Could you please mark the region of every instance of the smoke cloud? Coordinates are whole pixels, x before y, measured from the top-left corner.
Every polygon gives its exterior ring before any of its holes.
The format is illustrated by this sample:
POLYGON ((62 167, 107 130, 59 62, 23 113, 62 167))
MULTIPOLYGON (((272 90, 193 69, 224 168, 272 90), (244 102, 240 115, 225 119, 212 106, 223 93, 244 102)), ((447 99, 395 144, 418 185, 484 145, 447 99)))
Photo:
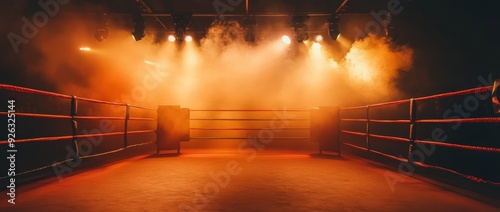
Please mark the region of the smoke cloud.
POLYGON ((96 23, 85 15, 70 13, 62 13, 57 16, 45 27, 24 47, 22 59, 29 73, 43 76, 43 80, 57 88, 59 92, 81 96, 150 106, 154 107, 159 104, 173 104, 191 108, 305 108, 323 105, 355 105, 398 98, 400 94, 396 89, 393 83, 400 71, 408 71, 412 65, 412 49, 408 47, 395 46, 383 39, 372 35, 352 43, 345 38, 340 37, 341 44, 335 44, 336 41, 317 43, 310 41, 303 44, 294 43, 287 45, 281 41, 281 35, 262 35, 256 43, 246 43, 243 38, 243 30, 236 21, 211 26, 206 36, 198 42, 186 43, 156 42, 152 32, 147 32, 147 36, 139 42, 134 41, 130 34, 132 30, 124 27, 127 20, 110 20, 110 34, 108 39, 100 43, 93 38, 96 23), (80 51, 79 47, 90 47, 92 51, 80 51), (339 52, 339 46, 346 50, 339 52))

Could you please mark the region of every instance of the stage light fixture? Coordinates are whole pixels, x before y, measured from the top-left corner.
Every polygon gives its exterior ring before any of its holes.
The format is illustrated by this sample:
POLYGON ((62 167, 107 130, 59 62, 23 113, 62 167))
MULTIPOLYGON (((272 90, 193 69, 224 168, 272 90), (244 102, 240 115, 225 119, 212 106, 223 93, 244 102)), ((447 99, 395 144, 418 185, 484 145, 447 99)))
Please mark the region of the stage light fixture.
POLYGON ((188 34, 185 38, 185 41, 188 42, 192 42, 193 41, 193 37, 189 35, 188 34))
POLYGON ((289 36, 285 35, 282 36, 282 41, 286 44, 291 44, 291 40, 289 36))
POLYGON ((186 36, 185 34, 191 23, 191 19, 192 15, 190 14, 172 14, 172 16, 174 24, 176 40, 177 40, 180 42, 184 41, 186 36))
POLYGON ((339 16, 331 16, 328 21, 329 37, 332 39, 336 40, 338 39, 340 35, 339 24, 340 21, 339 16))
POLYGON ((399 38, 399 31, 398 27, 393 23, 392 13, 388 13, 386 17, 385 17, 383 21, 384 25, 385 34, 386 38, 389 42, 397 42, 397 41, 399 38))
POLYGON ((309 18, 309 16, 292 16, 291 26, 295 33, 295 37, 299 43, 309 39, 308 30, 306 22, 309 18))
POLYGON ((297 42, 301 43, 308 40, 309 38, 309 36, 307 30, 303 28, 299 28, 295 30, 295 34, 297 41, 297 42))
POLYGON ((315 41, 318 42, 324 41, 323 40, 323 36, 322 35, 318 35, 315 37, 315 41))
POLYGON ((132 35, 135 41, 139 41, 140 40, 144 37, 145 37, 145 25, 143 17, 140 15, 135 15, 133 19, 133 23, 135 24, 134 28, 134 32, 132 32, 132 35))
POLYGON ((399 38, 399 31, 397 27, 395 26, 389 25, 385 28, 385 32, 387 40, 392 42, 396 42, 399 38))
POLYGON ((176 40, 181 41, 181 42, 184 41, 185 37, 185 29, 181 28, 178 28, 177 30, 176 28, 175 35, 176 40))
POLYGON ((248 16, 246 17, 245 17, 243 21, 244 35, 244 40, 248 42, 255 42, 255 33, 256 21, 255 16, 252 17, 248 16))
POLYGON ((101 42, 107 39, 109 34, 109 29, 107 21, 107 15, 106 13, 102 13, 97 15, 97 25, 96 30, 94 36, 98 42, 101 42))
POLYGON ((169 35, 168 37, 168 41, 171 42, 175 42, 176 41, 176 37, 173 35, 169 35))

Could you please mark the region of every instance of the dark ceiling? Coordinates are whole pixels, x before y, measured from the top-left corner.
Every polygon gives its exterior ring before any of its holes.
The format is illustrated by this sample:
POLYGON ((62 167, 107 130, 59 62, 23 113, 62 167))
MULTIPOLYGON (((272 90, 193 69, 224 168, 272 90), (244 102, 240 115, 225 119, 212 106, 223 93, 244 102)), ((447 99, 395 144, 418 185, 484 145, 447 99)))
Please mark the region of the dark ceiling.
POLYGON ((291 15, 307 15, 311 16, 311 22, 318 24, 325 24, 329 15, 336 14, 342 14, 346 15, 355 14, 368 14, 372 11, 388 10, 388 0, 181 0, 89 0, 83 1, 93 5, 97 5, 109 14, 120 14, 124 15, 141 14, 146 17, 149 27, 153 27, 160 30, 170 30, 174 27, 171 18, 171 14, 188 13, 193 14, 193 24, 192 29, 197 30, 203 30, 217 17, 221 15, 226 18, 239 20, 246 15, 255 15, 258 23, 280 22, 285 19, 289 19, 291 15))
POLYGON ((235 9, 227 14, 245 14, 248 3, 248 14, 259 14, 272 12, 275 13, 333 13, 345 2, 346 13, 367 13, 373 10, 378 10, 387 8, 387 0, 351 0, 347 1, 341 0, 181 0, 116 0, 106 0, 102 1, 94 0, 87 0, 90 2, 103 5, 112 12, 129 13, 133 13, 143 11, 142 5, 146 5, 155 13, 169 13, 190 12, 196 14, 217 14, 214 4, 223 5, 229 5, 235 9))

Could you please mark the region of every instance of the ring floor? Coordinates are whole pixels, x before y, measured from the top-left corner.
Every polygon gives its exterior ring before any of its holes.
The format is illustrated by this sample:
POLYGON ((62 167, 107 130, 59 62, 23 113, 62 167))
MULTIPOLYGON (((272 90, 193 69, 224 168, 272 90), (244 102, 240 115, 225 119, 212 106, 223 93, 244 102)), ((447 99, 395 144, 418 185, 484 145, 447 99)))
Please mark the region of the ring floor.
POLYGON ((183 152, 180 156, 160 155, 142 155, 88 170, 57 180, 55 177, 17 188, 15 205, 8 204, 6 195, 2 195, 0 205, 3 211, 191 211, 420 211, 500 211, 500 208, 464 196, 442 186, 425 182, 373 164, 359 158, 350 156, 323 156, 302 152, 288 152, 268 154, 232 154, 214 153, 208 154, 183 152))

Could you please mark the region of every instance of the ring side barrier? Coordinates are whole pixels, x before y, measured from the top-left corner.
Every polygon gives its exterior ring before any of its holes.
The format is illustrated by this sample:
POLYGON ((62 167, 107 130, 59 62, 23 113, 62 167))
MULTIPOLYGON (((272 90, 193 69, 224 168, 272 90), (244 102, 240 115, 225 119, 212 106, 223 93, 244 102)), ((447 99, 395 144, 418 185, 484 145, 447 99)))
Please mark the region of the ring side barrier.
POLYGON ((482 87, 475 88, 459 91, 451 92, 440 94, 433 95, 424 97, 415 98, 414 97, 415 101, 429 100, 455 96, 464 95, 476 94, 477 93, 491 92, 493 88, 493 86, 486 86, 482 87))
POLYGON ((417 166, 445 171, 477 182, 496 185, 500 185, 500 182, 495 182, 466 174, 444 167, 417 162, 409 159, 414 152, 416 144, 426 144, 450 148, 474 151, 496 153, 500 153, 500 148, 492 147, 477 146, 449 143, 450 141, 441 142, 416 139, 415 131, 419 124, 430 123, 439 123, 443 124, 452 123, 500 123, 500 117, 459 118, 447 119, 420 119, 416 118, 417 114, 417 110, 416 106, 417 102, 458 96, 469 95, 480 93, 491 92, 494 86, 486 86, 465 90, 452 92, 417 98, 361 106, 340 108, 340 111, 359 111, 366 110, 365 118, 347 118, 340 117, 339 120, 342 123, 366 123, 366 127, 364 132, 355 131, 340 129, 340 133, 350 135, 362 137, 366 137, 366 146, 361 146, 347 142, 342 142, 343 146, 348 146, 357 149, 374 153, 403 162, 410 163, 417 166), (376 107, 392 106, 403 104, 409 104, 409 119, 370 119, 371 114, 370 109, 376 107), (408 155, 402 158, 383 152, 371 149, 370 137, 384 140, 408 143, 408 155), (370 123, 393 124, 407 124, 409 128, 409 137, 401 137, 386 135, 379 135, 370 132, 370 123))
MULTIPOLYGON (((198 109, 190 109, 190 112, 207 113, 207 112, 222 113, 251 113, 274 112, 278 111, 280 110, 262 109, 198 109)), ((218 121, 241 122, 250 122, 275 121, 275 118, 190 118, 189 121, 213 121, 218 122, 218 121)), ((189 130, 192 131, 254 131, 272 129, 268 127, 254 128, 243 127, 239 128, 221 127, 190 127, 189 130)), ((190 139, 199 140, 225 140, 237 140, 248 139, 248 137, 233 137, 211 136, 203 137, 199 136, 197 137, 190 137, 190 139)), ((310 127, 286 127, 278 129, 281 130, 291 131, 298 130, 310 130, 310 127)), ((308 139, 311 137, 294 136, 296 137, 273 137, 273 139, 308 139)), ((311 111, 307 109, 286 109, 285 112, 295 112, 300 113, 305 112, 309 113, 311 111)), ((309 121, 309 118, 292 118, 290 119, 286 119, 286 121, 309 121)))
POLYGON ((486 147, 478 146, 460 145, 462 144, 445 143, 432 141, 422 140, 415 140, 414 143, 430 144, 438 146, 442 146, 455 148, 469 150, 480 151, 489 152, 500 153, 500 148, 486 147))
MULTIPOLYGON (((116 117, 96 116, 75 116, 75 117, 67 115, 56 115, 44 114, 26 113, 16 112, 16 116, 19 117, 30 117, 43 118, 64 119, 71 119, 73 118, 83 120, 100 120, 104 119, 109 120, 124 120, 127 118, 125 117, 116 117)), ((129 120, 138 121, 156 121, 156 119, 152 118, 147 118, 131 117, 127 119, 129 120)), ((0 115, 8 115, 8 112, 0 112, 0 115)))
MULTIPOLYGON (((15 113, 16 117, 26 117, 48 119, 66 119, 71 120, 72 135, 53 136, 16 139, 15 144, 20 143, 43 142, 50 142, 68 140, 73 140, 72 150, 76 153, 75 157, 65 160, 52 163, 48 165, 17 173, 16 176, 30 173, 42 170, 79 159, 96 157, 122 151, 126 149, 155 143, 157 141, 152 141, 129 145, 127 142, 127 136, 130 135, 156 133, 156 129, 150 130, 139 130, 129 131, 128 126, 128 121, 156 122, 158 120, 154 118, 138 117, 130 117, 130 108, 140 109, 138 110, 156 111, 156 109, 123 103, 105 101, 51 92, 5 84, 0 84, 0 90, 11 91, 17 93, 32 94, 42 96, 53 97, 70 100, 71 102, 70 115, 43 114, 33 113, 17 112, 15 113), (78 149, 78 139, 101 137, 118 136, 123 136, 124 140, 123 147, 109 151, 90 155, 81 155, 78 149), (113 120, 124 121, 125 126, 124 131, 120 132, 85 134, 78 134, 78 120, 113 120), (88 102, 103 105, 110 105, 124 107, 126 112, 123 117, 101 116, 77 116, 78 101, 88 102)), ((0 145, 4 145, 9 144, 8 140, 0 140, 0 145)), ((7 116, 9 112, 0 112, 0 116, 7 116)), ((0 179, 5 179, 10 176, 2 176, 0 179)))

